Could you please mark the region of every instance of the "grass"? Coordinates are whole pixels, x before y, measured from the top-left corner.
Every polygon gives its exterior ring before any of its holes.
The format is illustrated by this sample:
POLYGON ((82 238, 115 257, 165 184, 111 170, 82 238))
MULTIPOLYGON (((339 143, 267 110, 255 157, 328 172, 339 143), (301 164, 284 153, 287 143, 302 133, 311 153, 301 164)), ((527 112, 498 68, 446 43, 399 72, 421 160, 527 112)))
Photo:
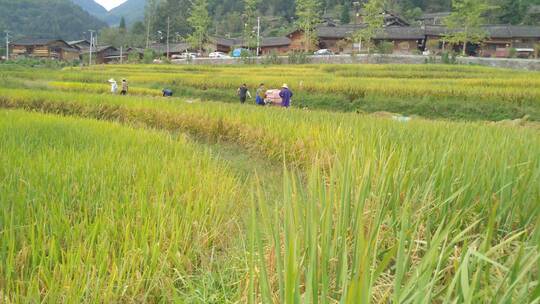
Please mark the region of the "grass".
MULTIPOLYGON (((213 276, 197 276, 187 272, 186 286, 172 286, 170 291, 191 301, 202 293, 206 302, 235 301, 257 303, 394 303, 535 303, 539 302, 540 224, 540 136, 537 129, 476 122, 433 121, 416 119, 406 123, 365 115, 257 107, 205 102, 185 103, 182 98, 162 99, 143 94, 125 98, 101 94, 91 88, 65 90, 61 88, 29 89, 41 81, 20 74, 0 92, 0 107, 114 121, 125 125, 157 129, 171 133, 186 132, 210 142, 211 146, 225 151, 215 162, 227 161, 258 187, 238 188, 238 178, 231 186, 242 190, 225 192, 242 200, 244 208, 233 208, 244 221, 237 230, 217 225, 216 239, 224 234, 242 244, 230 250, 224 261, 239 260, 242 266, 217 268, 213 276), (284 176, 276 176, 274 166, 245 157, 244 151, 285 166, 284 176), (284 181, 281 189, 274 185, 275 180, 284 181), (229 144, 239 145, 243 149, 227 148, 229 144), (225 286, 235 286, 230 293, 225 286)), ((494 78, 503 77, 504 71, 470 67, 430 67, 424 73, 461 79, 465 76, 489 83, 493 79, 483 79, 492 70, 494 78)), ((153 73, 174 74, 181 70, 187 73, 206 73, 230 69, 222 67, 120 67, 106 67, 98 73, 108 73, 114 69, 127 73, 148 68, 147 78, 153 73)), ((364 71, 380 78, 405 77, 413 72, 421 80, 424 74, 412 67, 394 68, 373 66, 364 71)), ((323 69, 329 73, 360 73, 351 67, 307 67, 289 70, 291 75, 309 69, 323 69)), ((215 164, 198 170, 198 179, 212 173, 230 175, 215 164)), ((203 195, 218 194, 216 203, 225 198, 220 191, 195 185, 191 186, 203 195)), ((10 129, 13 138, 22 140, 16 131, 24 128, 21 122, 10 129)), ((156 296, 147 301, 156 302, 167 292, 156 288, 156 296)), ((53 192, 70 199, 70 192, 60 187, 53 192)), ((115 160, 125 149, 115 148, 109 154, 115 160)), ((206 246, 200 250, 200 259, 211 257, 206 246)), ((164 164, 158 152, 150 163, 164 164)), ((271 71, 285 73, 290 68, 276 67, 271 71)), ((145 131, 161 138, 168 133, 145 131)), ((514 77, 525 77, 526 73, 508 72, 514 77)), ((252 68, 231 68, 247 74, 252 68)), ((148 191, 152 183, 136 187, 148 191)), ((53 118, 59 123, 72 118, 53 118)), ((448 111, 457 111, 453 105, 448 105, 448 111)), ((518 86, 517 82, 509 81, 508 86, 518 86)), ((72 78, 68 70, 62 77, 72 78)), ((6 188, 2 193, 16 193, 6 188)), ((227 209, 216 209, 226 215, 227 209)), ((81 73, 83 78, 95 76, 81 73)), ((12 153, 4 159, 16 158, 12 153)))

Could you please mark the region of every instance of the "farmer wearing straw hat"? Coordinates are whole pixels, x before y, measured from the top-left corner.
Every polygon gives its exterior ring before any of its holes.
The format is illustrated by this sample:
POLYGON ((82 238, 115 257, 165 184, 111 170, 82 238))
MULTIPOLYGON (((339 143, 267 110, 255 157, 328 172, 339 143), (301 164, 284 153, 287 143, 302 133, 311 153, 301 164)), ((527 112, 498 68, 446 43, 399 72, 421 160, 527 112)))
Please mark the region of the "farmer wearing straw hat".
POLYGON ((116 94, 118 90, 118 86, 116 80, 115 82, 114 78, 112 78, 108 81, 111 85, 111 92, 112 94, 116 94))
POLYGON ((293 94, 291 90, 289 89, 287 84, 283 84, 282 89, 279 95, 281 97, 282 101, 282 106, 286 108, 288 108, 290 105, 291 99, 293 96, 293 94))

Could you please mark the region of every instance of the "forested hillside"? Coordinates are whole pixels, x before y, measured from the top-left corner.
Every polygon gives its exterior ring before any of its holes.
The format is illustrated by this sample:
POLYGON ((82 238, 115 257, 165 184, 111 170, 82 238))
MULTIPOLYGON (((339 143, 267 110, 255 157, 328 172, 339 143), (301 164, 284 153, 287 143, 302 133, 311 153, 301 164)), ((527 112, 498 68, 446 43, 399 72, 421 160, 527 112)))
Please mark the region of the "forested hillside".
POLYGON ((9 30, 14 37, 28 36, 48 38, 53 38, 60 37, 64 39, 82 39, 83 33, 91 29, 97 30, 106 27, 105 23, 99 20, 68 0, 0 0, 0 31, 9 30))

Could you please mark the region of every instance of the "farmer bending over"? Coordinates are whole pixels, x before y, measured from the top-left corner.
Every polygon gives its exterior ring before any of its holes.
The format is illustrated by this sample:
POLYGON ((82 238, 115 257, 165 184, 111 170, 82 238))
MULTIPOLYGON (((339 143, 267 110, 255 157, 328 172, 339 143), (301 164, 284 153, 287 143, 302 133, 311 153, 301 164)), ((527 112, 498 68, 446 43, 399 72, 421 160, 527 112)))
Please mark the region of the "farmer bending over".
POLYGON ((163 89, 162 92, 163 93, 163 97, 172 97, 173 95, 173 91, 170 89, 163 89))
POLYGON ((263 106, 265 105, 266 91, 263 83, 261 83, 256 92, 256 104, 259 105, 263 106))

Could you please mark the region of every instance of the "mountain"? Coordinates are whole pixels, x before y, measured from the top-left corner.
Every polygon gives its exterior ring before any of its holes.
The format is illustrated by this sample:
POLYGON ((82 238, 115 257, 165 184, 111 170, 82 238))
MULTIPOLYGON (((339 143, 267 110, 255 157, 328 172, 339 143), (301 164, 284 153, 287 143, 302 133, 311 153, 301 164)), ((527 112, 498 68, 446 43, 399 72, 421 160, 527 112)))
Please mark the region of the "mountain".
POLYGON ((145 8, 147 0, 128 0, 119 6, 115 8, 110 11, 107 20, 108 22, 112 20, 117 20, 116 23, 118 23, 121 17, 125 17, 126 23, 131 24, 137 21, 143 21, 144 17, 145 8))
POLYGON ((69 0, 0 0, 0 31, 7 30, 11 31, 15 38, 25 36, 45 38, 61 38, 67 40, 83 39, 83 33, 88 31, 89 29, 96 30, 106 27, 107 24, 86 12, 80 7, 74 4, 69 0))
POLYGON ((108 14, 108 11, 103 7, 99 4, 97 3, 93 0, 72 0, 73 3, 79 6, 84 10, 90 14, 104 20, 108 14))

